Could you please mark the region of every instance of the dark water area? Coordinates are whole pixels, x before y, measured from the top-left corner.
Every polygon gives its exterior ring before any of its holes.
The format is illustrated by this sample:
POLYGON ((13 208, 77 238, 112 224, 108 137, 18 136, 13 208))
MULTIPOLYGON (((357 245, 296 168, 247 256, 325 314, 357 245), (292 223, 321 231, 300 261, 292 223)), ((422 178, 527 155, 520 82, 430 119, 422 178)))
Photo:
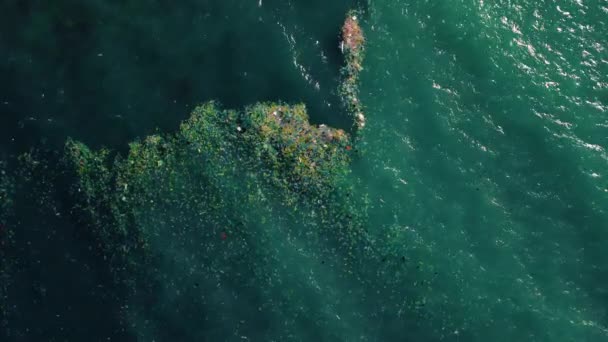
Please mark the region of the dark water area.
POLYGON ((258 101, 283 101, 287 103, 307 103, 313 120, 347 128, 348 122, 339 108, 335 91, 342 62, 338 48, 339 31, 344 13, 353 6, 352 1, 336 1, 329 5, 322 1, 288 2, 267 0, 260 5, 255 1, 208 1, 184 2, 177 6, 171 1, 62 1, 51 3, 40 1, 6 1, 1 4, 0 52, 3 56, 0 66, 2 78, 0 128, 3 149, 22 151, 39 142, 60 145, 70 136, 95 146, 124 147, 126 142, 156 131, 174 131, 196 105, 214 99, 229 108, 240 108, 258 101))
MULTIPOLYGON (((89 234, 83 230, 82 222, 70 215, 68 208, 70 204, 66 195, 67 184, 62 182, 51 163, 46 168, 27 170, 26 175, 39 180, 19 184, 14 200, 16 204, 12 214, 17 220, 18 229, 14 230, 12 246, 2 244, 3 267, 11 263, 11 279, 2 279, 11 289, 3 300, 3 311, 11 311, 10 317, 4 313, 0 328, 3 341, 63 340, 76 341, 93 339, 130 340, 130 335, 120 323, 120 303, 125 297, 120 287, 112 287, 112 278, 103 258, 91 247, 89 234), (55 187, 48 187, 49 182, 53 182, 55 187)), ((52 160, 58 157, 46 156, 52 160)))

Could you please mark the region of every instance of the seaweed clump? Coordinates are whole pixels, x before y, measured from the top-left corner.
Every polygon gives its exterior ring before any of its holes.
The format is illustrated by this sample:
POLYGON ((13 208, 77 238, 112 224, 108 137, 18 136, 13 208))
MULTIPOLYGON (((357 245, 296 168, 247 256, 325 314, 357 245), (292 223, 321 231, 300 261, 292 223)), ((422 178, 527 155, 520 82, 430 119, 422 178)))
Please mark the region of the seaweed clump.
POLYGON ((341 31, 342 39, 340 46, 341 50, 345 58, 345 65, 342 69, 342 82, 340 85, 339 92, 346 108, 349 113, 354 116, 355 122, 358 128, 361 129, 365 126, 365 116, 363 111, 363 107, 359 99, 359 91, 358 86, 360 73, 363 69, 363 62, 365 51, 365 38, 359 23, 360 11, 353 10, 348 12, 341 31))

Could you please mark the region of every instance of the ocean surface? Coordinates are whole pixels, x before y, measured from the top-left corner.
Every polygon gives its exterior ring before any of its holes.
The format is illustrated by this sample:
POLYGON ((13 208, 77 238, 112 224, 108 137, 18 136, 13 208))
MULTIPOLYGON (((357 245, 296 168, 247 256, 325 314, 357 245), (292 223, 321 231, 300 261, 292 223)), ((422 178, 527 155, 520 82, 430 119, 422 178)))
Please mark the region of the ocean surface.
MULTIPOLYGON (((118 305, 102 265, 87 256, 91 248, 74 233, 79 227, 54 218, 40 220, 28 211, 46 203, 24 205, 12 221, 0 222, 0 234, 9 229, 18 232, 18 253, 0 262, 12 265, 0 330, 1 341, 583 341, 608 341, 608 0, 413 1, 395 0, 346 1, 296 0, 100 1, 6 1, 0 5, 0 169, 10 171, 10 160, 29 150, 61 151, 67 138, 125 153, 131 141, 152 134, 173 134, 195 106, 213 99, 225 107, 239 109, 262 100, 306 104, 311 122, 341 128, 358 135, 348 184, 360 201, 367 242, 375 257, 341 267, 340 251, 274 228, 254 227, 276 238, 262 247, 272 250, 273 261, 263 260, 274 287, 286 289, 294 315, 264 314, 263 305, 273 306, 261 283, 242 288, 254 294, 237 296, 238 288, 204 278, 192 284, 183 281, 196 264, 208 262, 213 256, 198 260, 193 245, 180 250, 168 238, 157 241, 152 248, 172 262, 161 262, 158 271, 162 285, 149 304, 126 300, 118 305), (361 24, 366 37, 366 54, 359 87, 367 121, 365 129, 356 131, 337 94, 343 58, 339 49, 340 29, 348 9, 361 8, 361 24), (181 304, 195 302, 199 285, 213 299, 186 309, 181 304), (123 306, 154 307, 153 314, 134 314, 123 306)), ((254 267, 263 261, 248 260, 244 267, 254 267)))

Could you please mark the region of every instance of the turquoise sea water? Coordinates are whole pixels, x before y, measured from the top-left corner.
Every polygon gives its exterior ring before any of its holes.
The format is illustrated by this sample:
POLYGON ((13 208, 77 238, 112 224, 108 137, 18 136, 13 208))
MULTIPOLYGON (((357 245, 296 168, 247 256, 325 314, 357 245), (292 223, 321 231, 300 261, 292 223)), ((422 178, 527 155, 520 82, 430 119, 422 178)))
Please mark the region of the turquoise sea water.
POLYGON ((428 288, 417 288, 416 294, 426 297, 428 311, 447 324, 436 329, 456 340, 459 331, 463 340, 606 340, 607 269, 604 242, 608 225, 606 167, 607 54, 604 37, 606 32, 606 2, 454 2, 377 2, 373 3, 368 30, 369 52, 363 86, 364 101, 372 111, 369 130, 365 131, 366 156, 357 167, 375 204, 371 220, 378 240, 435 267, 439 272, 428 288))
MULTIPOLYGON (((276 100, 307 105, 313 122, 349 129, 350 119, 340 108, 336 92, 342 60, 338 48, 338 34, 347 9, 359 6, 364 10, 361 21, 368 43, 360 90, 368 125, 359 135, 349 183, 361 206, 368 250, 354 264, 341 261, 344 251, 305 231, 311 225, 286 219, 246 228, 266 238, 231 247, 259 251, 269 259, 239 260, 202 232, 190 231, 185 245, 180 234, 159 231, 152 248, 161 256, 156 269, 159 286, 148 303, 114 293, 102 263, 95 264, 75 222, 66 223, 55 215, 30 215, 39 204, 21 205, 20 217, 6 226, 21 233, 16 271, 9 290, 0 335, 10 341, 150 340, 311 341, 608 341, 608 258, 604 246, 608 237, 608 45, 608 1, 431 1, 379 0, 362 3, 344 1, 207 1, 175 3, 159 1, 59 1, 52 5, 35 1, 7 1, 0 5, 0 153, 7 160, 32 147, 58 150, 68 137, 125 151, 130 140, 155 132, 172 133, 195 105, 214 98, 227 107, 239 108, 257 101, 276 100), (268 281, 241 284, 241 271, 260 268, 268 281), (208 274, 195 274, 198 266, 208 274)), ((237 205, 232 219, 239 220, 237 205)))

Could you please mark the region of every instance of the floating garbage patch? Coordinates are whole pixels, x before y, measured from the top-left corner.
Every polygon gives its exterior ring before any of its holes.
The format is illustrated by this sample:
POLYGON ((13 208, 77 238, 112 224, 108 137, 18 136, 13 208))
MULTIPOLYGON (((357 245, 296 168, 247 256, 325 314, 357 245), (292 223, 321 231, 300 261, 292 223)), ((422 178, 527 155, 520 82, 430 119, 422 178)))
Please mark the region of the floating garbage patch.
MULTIPOLYGON (((95 151, 76 141, 67 141, 63 154, 35 152, 20 156, 13 180, 4 172, 1 179, 3 264, 1 268, 3 315, 9 337, 43 336, 45 328, 37 332, 28 326, 27 312, 55 298, 71 305, 75 296, 97 296, 111 300, 106 310, 121 319, 108 332, 108 336, 134 335, 143 340, 171 338, 178 330, 186 340, 205 338, 226 340, 235 332, 253 339, 289 339, 290 333, 302 334, 302 318, 331 337, 341 336, 349 331, 348 311, 339 307, 352 301, 340 288, 352 282, 357 258, 362 256, 364 210, 356 205, 347 182, 352 149, 350 139, 343 131, 323 126, 310 126, 304 105, 258 104, 239 112, 221 109, 216 103, 208 103, 197 108, 176 134, 150 136, 132 144, 124 156, 105 149, 95 151), (70 273, 72 277, 90 278, 74 293, 62 292, 60 284, 47 285, 51 277, 63 277, 58 273, 70 273), (11 219, 13 191, 12 184, 17 184, 16 216, 11 219), (40 270, 31 275, 32 263, 54 271, 40 270), (41 278, 22 289, 20 285, 37 276, 41 278), (56 265, 44 266, 49 258, 58 258, 56 265), (70 250, 77 244, 86 245, 85 251, 70 250), (71 262, 89 271, 70 269, 71 262)), ((77 320, 66 321, 67 311, 55 317, 70 327, 77 320)))
MULTIPOLYGON (((322 272, 321 268, 337 263, 336 255, 347 270, 361 237, 361 225, 347 189, 342 186, 348 173, 350 139, 343 131, 309 124, 304 105, 290 106, 274 103, 254 105, 241 112, 220 109, 217 104, 209 103, 197 108, 176 135, 153 136, 131 144, 127 157, 112 157, 109 151, 92 151, 78 142, 69 141, 66 146, 66 162, 74 170, 76 182, 71 189, 82 217, 87 217, 92 233, 110 264, 116 281, 125 285, 133 296, 130 300, 148 302, 161 291, 166 301, 162 308, 154 307, 136 310, 124 309, 139 332, 150 330, 149 335, 144 333, 141 338, 160 336, 167 330, 164 325, 175 324, 180 331, 188 317, 193 325, 204 318, 209 324, 222 326, 233 320, 237 309, 243 330, 253 329, 243 336, 253 335, 260 323, 253 324, 248 320, 262 314, 266 320, 282 322, 289 312, 324 311, 331 312, 330 308, 321 309, 327 300, 315 273, 303 274, 289 266, 312 264, 310 272, 322 272), (157 315, 167 315, 162 325, 152 325, 155 310, 157 315), (141 283, 152 285, 148 295, 142 295, 141 283), (320 300, 313 306, 304 300, 316 297, 320 300), (182 307, 185 315, 175 314, 182 307), (213 306, 209 312, 199 310, 213 306)), ((209 337, 206 330, 187 338, 209 337)), ((297 328, 287 325, 284 332, 297 328)))
MULTIPOLYGON (((126 155, 106 149, 93 150, 78 141, 67 140, 64 151, 33 151, 19 157, 11 171, 0 163, 0 280, 0 320, 7 339, 61 337, 75 339, 202 340, 362 340, 424 325, 419 319, 404 323, 401 312, 423 310, 424 302, 404 292, 404 275, 419 277, 426 271, 395 252, 383 249, 366 235, 368 198, 356 198, 350 170, 351 159, 357 158, 357 141, 342 129, 310 124, 305 106, 280 103, 259 103, 238 111, 210 102, 197 107, 176 133, 153 135, 130 144, 126 155), (93 310, 99 319, 82 319, 82 313, 93 310)), ((342 33, 342 47, 346 62, 340 92, 357 129, 364 128, 365 118, 358 97, 357 81, 362 68, 364 40, 358 21, 359 12, 349 12, 342 33)))
POLYGON ((357 128, 361 129, 365 127, 365 119, 363 107, 359 99, 359 91, 358 87, 359 81, 359 76, 363 69, 363 62, 365 50, 365 38, 362 30, 359 24, 359 18, 363 15, 361 11, 351 10, 347 15, 342 29, 340 47, 345 59, 345 66, 341 69, 342 81, 339 87, 339 91, 343 104, 347 108, 347 112, 354 118, 357 128))

